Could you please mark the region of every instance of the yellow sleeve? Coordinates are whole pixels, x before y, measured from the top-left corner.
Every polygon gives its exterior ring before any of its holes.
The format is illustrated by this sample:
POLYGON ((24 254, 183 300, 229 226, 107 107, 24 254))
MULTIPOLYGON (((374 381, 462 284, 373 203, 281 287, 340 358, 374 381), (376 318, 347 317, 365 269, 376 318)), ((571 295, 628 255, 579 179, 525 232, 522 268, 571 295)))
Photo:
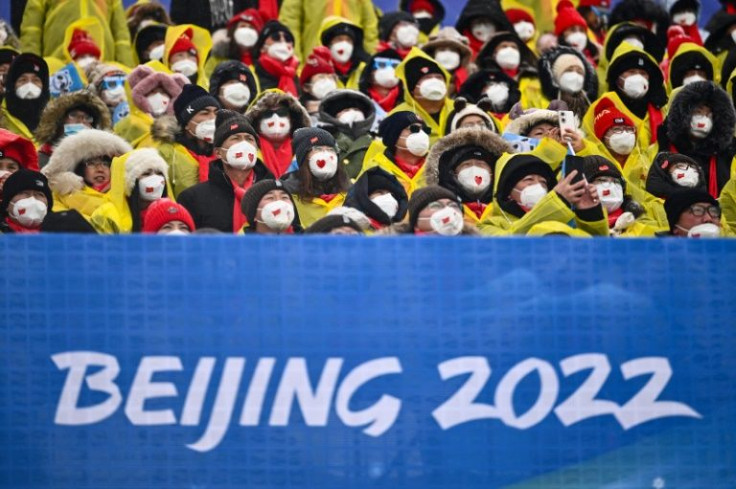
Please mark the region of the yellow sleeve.
POLYGON ((111 7, 111 12, 110 27, 115 44, 114 48, 115 56, 115 60, 126 66, 134 67, 136 64, 133 58, 130 35, 124 10, 122 0, 113 0, 111 7))
POLYGON ((362 18, 361 27, 363 28, 364 38, 364 47, 367 53, 373 53, 375 50, 378 43, 378 21, 373 2, 366 0, 360 0, 362 11, 362 18))
POLYGON ((45 20, 46 8, 46 2, 43 0, 29 0, 26 5, 23 15, 21 27, 21 45, 23 52, 29 52, 41 56, 43 55, 43 28, 45 20))
POLYGON ((279 21, 288 27, 294 37, 294 54, 303 62, 309 53, 302 53, 301 41, 302 29, 304 22, 302 11, 302 0, 284 0, 279 11, 279 21))

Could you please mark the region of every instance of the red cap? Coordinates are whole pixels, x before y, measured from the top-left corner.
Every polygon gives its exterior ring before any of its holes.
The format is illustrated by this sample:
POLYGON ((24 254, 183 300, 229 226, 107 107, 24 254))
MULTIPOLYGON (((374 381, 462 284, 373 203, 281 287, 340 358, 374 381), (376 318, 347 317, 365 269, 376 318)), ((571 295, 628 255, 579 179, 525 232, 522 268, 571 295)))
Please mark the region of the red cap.
POLYGON ((557 15, 555 19, 555 35, 559 36, 566 30, 571 27, 578 26, 585 28, 587 28, 587 24, 585 20, 578 12, 569 0, 561 0, 557 6, 557 15))
POLYGON ((435 7, 427 0, 415 0, 410 4, 409 8, 410 14, 418 11, 426 11, 434 15, 435 11, 435 7))
POLYGON ((234 15, 227 23, 226 29, 229 31, 239 22, 247 22, 253 25, 256 31, 260 32, 263 28, 265 22, 261 14, 257 9, 249 8, 234 15))
POLYGON ((335 71, 331 56, 330 50, 323 46, 317 46, 308 57, 300 76, 300 82, 302 85, 310 80, 314 75, 321 74, 334 74, 335 71))
POLYGON ((188 29, 176 40, 169 53, 169 59, 175 54, 181 52, 188 51, 195 56, 199 57, 195 46, 192 42, 193 32, 192 28, 188 29))
POLYGON ((0 129, 0 158, 9 158, 17 162, 23 168, 34 171, 40 171, 38 160, 38 155, 34 145, 31 141, 5 129, 0 129))
POLYGON ((668 58, 672 59, 681 45, 687 43, 691 43, 698 44, 695 39, 687 35, 683 28, 678 25, 669 26, 667 33, 668 41, 667 48, 668 58))
POLYGON ((527 11, 523 9, 512 8, 507 10, 506 11, 506 15, 509 21, 514 24, 524 21, 536 25, 534 20, 532 16, 527 11))
POLYGON ((71 57, 75 60, 84 55, 91 55, 99 59, 101 55, 101 52, 99 48, 88 34, 84 31, 79 29, 75 29, 72 36, 68 49, 71 57))
POLYGON ((600 7, 606 9, 610 7, 610 0, 580 0, 577 7, 600 7))
POLYGON ((596 137, 601 141, 606 132, 612 127, 618 125, 625 125, 631 127, 635 127, 631 119, 619 110, 618 110, 610 99, 604 98, 596 107, 595 109, 597 113, 594 123, 594 130, 596 137))
POLYGON ((194 231, 195 227, 193 219, 189 212, 181 205, 167 198, 163 198, 156 201, 150 205, 144 217, 143 230, 144 233, 154 234, 158 232, 162 226, 170 222, 177 221, 182 221, 189 227, 190 231, 194 231))

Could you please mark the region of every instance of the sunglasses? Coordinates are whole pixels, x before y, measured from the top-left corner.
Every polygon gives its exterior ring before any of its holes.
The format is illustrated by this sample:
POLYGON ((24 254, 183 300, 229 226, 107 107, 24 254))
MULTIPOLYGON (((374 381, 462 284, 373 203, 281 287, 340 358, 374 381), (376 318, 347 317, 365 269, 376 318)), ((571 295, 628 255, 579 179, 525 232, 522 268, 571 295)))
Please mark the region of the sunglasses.
POLYGON ((282 31, 275 31, 277 32, 273 32, 267 37, 274 41, 284 40, 285 41, 289 42, 293 42, 293 38, 286 33, 282 31))
POLYGON ((400 61, 395 59, 387 58, 376 58, 373 62, 374 69, 391 68, 395 68, 399 65, 400 61))
POLYGON ((273 116, 274 114, 281 117, 288 117, 289 115, 289 109, 285 107, 281 107, 275 110, 271 110, 264 112, 264 117, 262 118, 267 119, 273 116))
POLYGON ((421 131, 423 131, 428 135, 432 134, 430 128, 417 123, 418 124, 411 124, 408 128, 410 131, 410 133, 417 133, 421 131))
POLYGON ((107 77, 103 79, 101 86, 101 90, 109 90, 124 86, 125 77, 107 77))

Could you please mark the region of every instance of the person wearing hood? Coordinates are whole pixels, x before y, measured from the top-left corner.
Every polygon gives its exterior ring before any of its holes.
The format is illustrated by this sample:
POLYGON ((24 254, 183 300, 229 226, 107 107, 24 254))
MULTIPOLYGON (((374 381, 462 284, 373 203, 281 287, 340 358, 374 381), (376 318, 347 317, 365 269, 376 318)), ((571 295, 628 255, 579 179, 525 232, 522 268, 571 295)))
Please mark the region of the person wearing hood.
POLYGON ((178 201, 189 210, 198 228, 213 228, 226 233, 238 232, 247 221, 241 210, 241 202, 245 194, 256 182, 274 177, 258 158, 259 137, 246 117, 236 112, 223 109, 218 111, 214 139, 215 154, 216 158, 210 165, 208 180, 187 189, 180 194, 178 201))
POLYGON ((230 60, 240 61, 249 67, 253 66, 257 54, 255 47, 265 23, 264 19, 260 12, 253 8, 248 8, 236 14, 230 18, 226 26, 226 37, 214 43, 210 57, 207 61, 205 71, 210 77, 216 67, 225 61, 230 60))
POLYGON ((446 135, 465 128, 469 128, 500 133, 502 126, 501 122, 489 114, 493 111, 493 105, 489 98, 485 97, 481 98, 477 104, 469 103, 464 97, 457 97, 454 101, 454 107, 453 111, 448 118, 449 123, 446 130, 446 135))
POLYGON ((0 102, 5 95, 6 87, 6 80, 9 69, 12 62, 19 53, 16 49, 8 46, 0 46, 0 102))
POLYGON ((208 77, 205 70, 205 63, 211 49, 212 41, 209 32, 195 25, 176 25, 166 29, 163 62, 168 69, 175 73, 179 73, 186 77, 192 84, 196 84, 206 89, 208 88, 208 77))
POLYGON ((511 110, 522 99, 517 82, 499 69, 484 69, 472 74, 462 86, 455 100, 456 105, 459 97, 472 102, 480 103, 481 98, 487 99, 489 106, 488 111, 493 114, 498 127, 503 127, 508 121, 508 115, 511 110))
POLYGON ((419 115, 430 129, 430 141, 434 142, 445 133, 447 118, 453 107, 452 101, 448 96, 448 88, 450 81, 450 74, 434 60, 418 48, 413 48, 403 61, 397 67, 396 74, 402 81, 404 89, 404 101, 391 112, 413 111, 419 115))
POLYGON ((588 28, 586 20, 581 16, 569 0, 561 0, 557 5, 556 10, 557 14, 555 18, 555 33, 558 37, 558 45, 571 47, 578 52, 584 55, 588 62, 593 66, 597 65, 600 49, 588 36, 588 28))
POLYGON ((325 215, 331 210, 342 205, 350 185, 349 180, 343 167, 339 164, 336 143, 331 134, 323 129, 307 127, 299 129, 295 132, 292 144, 295 157, 298 166, 297 170, 288 174, 282 178, 285 187, 292 194, 302 226, 306 228, 325 215))
POLYGON ((415 113, 408 111, 399 111, 392 114, 381 122, 378 134, 381 139, 373 142, 367 151, 363 167, 363 172, 373 167, 379 167, 396 177, 410 197, 416 189, 425 185, 425 160, 430 146, 429 129, 415 113))
POLYGON ((445 8, 439 0, 401 0, 399 6, 400 11, 411 14, 417 22, 419 27, 419 44, 425 44, 433 36, 437 34, 440 25, 443 21, 445 17, 445 8))
POLYGON ((534 154, 521 154, 505 154, 497 161, 496 170, 494 205, 492 216, 481 225, 480 229, 483 234, 502 236, 507 235, 526 235, 533 226, 549 221, 555 221, 562 224, 574 223, 574 226, 594 236, 609 236, 609 227, 595 186, 587 183, 583 177, 574 182, 578 170, 574 170, 558 182, 552 167, 534 154))
POLYGON ((146 234, 181 235, 188 235, 196 231, 196 227, 192 218, 186 208, 170 199, 166 198, 162 198, 153 202, 148 208, 143 219, 143 223, 142 232, 146 234))
POLYGON ((241 203, 242 212, 246 220, 242 230, 242 234, 268 234, 273 235, 301 233, 302 229, 292 195, 280 180, 266 179, 254 184, 245 194, 241 203))
POLYGON ((294 155, 292 151, 292 138, 295 131, 301 128, 311 126, 309 114, 294 96, 277 90, 269 90, 260 94, 246 113, 248 119, 251 125, 258 133, 260 140, 260 149, 265 165, 275 178, 279 178, 290 169, 294 155))
POLYGON ((698 19, 700 11, 700 0, 669 0, 667 3, 670 17, 672 24, 681 27, 687 35, 693 39, 698 45, 702 45, 703 43, 700 33, 698 19))
POLYGON ((214 70, 210 78, 210 93, 213 97, 217 98, 223 108, 237 112, 244 113, 252 102, 257 97, 260 92, 260 88, 256 77, 250 69, 243 62, 235 60, 228 60, 219 64, 214 70))
POLYGON ((33 134, 39 124, 42 112, 48 102, 50 96, 49 87, 49 74, 47 64, 42 58, 30 53, 23 53, 14 58, 5 78, 6 92, 0 107, 0 127, 22 136, 36 143, 33 134))
POLYGON ((302 94, 299 99, 302 106, 306 109, 310 116, 313 124, 317 122, 320 103, 327 95, 336 91, 338 86, 338 80, 329 50, 323 46, 317 46, 307 59, 299 78, 302 90, 302 94))
POLYGON ((608 33, 604 42, 598 62, 597 71, 601 93, 609 89, 607 83, 607 74, 608 68, 618 47, 625 42, 636 48, 644 51, 653 57, 657 63, 662 62, 666 51, 667 43, 663 44, 658 37, 653 34, 650 30, 640 25, 629 22, 624 22, 612 26, 608 33))
POLYGON ((608 10, 610 7, 610 0, 579 0, 577 8, 578 13, 586 20, 588 31, 593 35, 596 42, 602 46, 606 38, 609 25, 608 20, 608 10))
POLYGON ((736 128, 736 112, 726 92, 713 82, 700 81, 689 84, 677 91, 670 103, 668 115, 659 132, 658 144, 651 147, 649 151, 652 158, 660 151, 668 151, 680 153, 689 156, 697 162, 706 181, 707 191, 716 199, 736 169, 734 161, 736 146, 734 139, 734 132, 736 128))
POLYGON ((328 48, 338 81, 338 88, 358 89, 359 81, 369 56, 363 49, 363 30, 357 25, 344 18, 336 16, 330 16, 323 21, 320 30, 320 39, 323 47, 328 48))
POLYGON ((360 235, 364 234, 363 228, 356 222, 347 215, 328 215, 317 220, 305 230, 305 234, 311 234, 348 235, 360 235))
POLYGON ((427 158, 426 167, 426 180, 428 185, 438 185, 448 189, 461 198, 465 219, 478 226, 489 218, 492 212, 494 171, 496 162, 503 153, 512 151, 509 144, 498 135, 489 131, 473 129, 459 129, 439 140, 432 148, 427 158))
MULTIPOLYGON (((65 51, 65 56, 64 61, 70 61, 74 62, 82 73, 92 64, 100 61, 102 57, 102 52, 95 39, 88 31, 82 28, 72 27, 71 30, 72 34, 65 51)), ((103 33, 99 32, 100 37, 103 33)))
POLYGON ((338 158, 349 178, 355 179, 361 171, 365 155, 374 138, 370 133, 375 117, 375 110, 369 98, 362 93, 352 90, 344 89, 335 91, 324 98, 321 102, 319 108, 319 127, 329 131, 335 139, 338 151, 338 158))
POLYGON ((450 91, 450 97, 460 91, 461 86, 465 83, 469 75, 469 65, 472 52, 469 48, 467 38, 461 35, 452 27, 444 27, 436 34, 430 37, 428 42, 422 45, 421 49, 431 57, 435 59, 447 72, 451 74, 450 91))
POLYGON ((157 61, 162 62, 164 57, 166 33, 168 26, 163 24, 151 24, 141 28, 134 38, 134 54, 137 61, 137 65, 148 63, 150 61, 157 61))
POLYGON ((706 26, 706 30, 710 33, 704 43, 704 47, 711 53, 721 62, 725 59, 730 51, 733 51, 736 46, 736 34, 733 34, 736 23, 736 10, 730 12, 726 11, 722 11, 713 16, 706 26))
POLYGON ((126 9, 125 13, 131 39, 135 39, 138 33, 147 26, 155 24, 168 25, 173 24, 168 14, 166 7, 156 0, 137 0, 137 2, 126 9))
POLYGON ((565 46, 560 46, 542 55, 539 61, 539 75, 543 93, 548 100, 554 100, 558 99, 564 101, 570 110, 574 112, 578 119, 582 120, 589 107, 591 102, 598 98, 598 80, 595 70, 582 53, 575 49, 565 46))
POLYGON ((659 43, 663 46, 667 43, 667 30, 670 24, 670 17, 666 9, 659 3, 655 0, 619 0, 610 12, 610 25, 614 26, 623 22, 630 22, 640 25, 650 31, 659 39, 659 43))
POLYGON ((687 189, 673 194, 665 200, 664 206, 669 224, 669 231, 660 235, 665 236, 696 238, 708 238, 729 237, 733 236, 728 226, 724 226, 722 220, 722 210, 718 201, 708 193, 695 189, 687 189))
POLYGON ((401 57, 396 51, 386 50, 372 56, 368 61, 361 75, 359 86, 360 91, 370 97, 373 102, 376 113, 376 119, 373 130, 377 130, 378 125, 402 100, 402 89, 399 79, 396 75, 396 69, 401 61, 401 57))
POLYGON ((5 182, 3 188, 3 197, 0 203, 0 234, 7 234, 16 233, 25 234, 38 233, 43 222, 53 205, 53 197, 46 177, 38 172, 22 168, 12 174, 5 182))
POLYGON ((133 149, 125 140, 111 133, 95 129, 86 129, 73 135, 64 138, 55 148, 46 166, 42 169, 42 173, 48 177, 50 186, 54 194, 54 211, 76 210, 88 220, 99 206, 109 201, 108 193, 111 182, 111 163, 114 158, 129 152, 133 149))
POLYGON ((663 120, 663 109, 667 101, 667 97, 662 73, 654 59, 650 55, 625 41, 616 50, 607 73, 607 83, 611 91, 602 94, 597 101, 592 103, 583 120, 583 128, 587 134, 594 132, 592 126, 600 104, 606 99, 611 103, 631 120, 637 128, 637 144, 642 151, 657 141, 660 126, 663 120))
POLYGON ((174 24, 195 24, 209 31, 214 32, 225 27, 234 14, 250 7, 258 9, 264 17, 270 19, 278 17, 279 6, 282 2, 278 0, 274 1, 268 0, 235 0, 221 1, 199 0, 169 0, 170 7, 169 11, 174 24))
POLYGON ((396 11, 385 13, 380 19, 378 24, 379 36, 379 42, 376 52, 379 53, 386 50, 392 50, 399 54, 402 60, 408 55, 411 50, 419 44, 419 26, 418 21, 410 14, 405 12, 396 11))
POLYGON ((151 145, 151 128, 154 121, 166 115, 174 115, 174 103, 185 85, 189 84, 189 80, 182 74, 170 74, 162 64, 154 60, 144 65, 139 66, 128 75, 126 87, 127 100, 131 102, 129 108, 129 114, 118 121, 114 127, 114 132, 128 141, 135 147, 151 145))
POLYGON ((718 75, 721 75, 716 71, 717 61, 713 55, 701 46, 688 41, 679 45, 674 55, 669 59, 666 82, 668 95, 671 95, 675 89, 699 81, 710 81, 719 82, 718 75))
POLYGON ((482 47, 490 40, 492 36, 498 32, 515 32, 514 28, 504 12, 498 0, 468 0, 460 14, 455 25, 456 30, 469 40, 469 46, 473 53, 473 61, 481 50, 482 47))
POLYGON ((4 183, 8 177, 22 168, 33 171, 39 171, 38 155, 33 143, 29 140, 4 129, 0 129, 0 198, 2 198, 2 191, 4 183))
MULTIPOLYGON (((125 81, 129 72, 127 68, 120 65, 97 62, 90 65, 85 72, 86 77, 89 83, 88 88, 90 92, 100 98, 106 106, 111 117, 116 113, 116 109, 122 104, 128 105, 125 88, 125 81)), ((117 122, 113 120, 113 125, 117 122)))
POLYGON ((275 21, 270 21, 264 27, 254 48, 257 58, 254 63, 256 73, 261 89, 265 90, 277 88, 282 91, 297 97, 299 96, 299 80, 297 76, 299 63, 294 50, 294 37, 292 33, 285 25, 275 21))
POLYGON ((110 190, 107 194, 108 201, 97 208, 90 217, 90 221, 99 234, 123 234, 141 232, 146 214, 151 204, 159 199, 171 196, 171 189, 167 181, 168 165, 154 148, 146 148, 136 150, 113 159, 111 166, 111 179, 110 190))
POLYGON ((478 54, 476 61, 479 68, 483 70, 499 70, 511 78, 518 84, 518 88, 521 94, 520 104, 524 109, 547 106, 548 102, 543 95, 537 69, 538 60, 531 50, 521 41, 515 33, 507 32, 500 32, 493 35, 478 54))
POLYGON ((403 221, 408 209, 408 197, 402 185, 395 177, 379 167, 369 169, 360 176, 351 188, 347 195, 344 206, 356 209, 361 212, 370 220, 370 231, 377 231, 393 224, 403 221))
POLYGON ((532 12, 523 5, 515 1, 505 2, 505 13, 514 30, 517 35, 527 46, 530 50, 535 51, 538 34, 536 23, 532 12))
POLYGON ((646 179, 646 191, 658 198, 665 200, 673 194, 686 189, 696 189, 707 193, 707 185, 701 168, 696 161, 686 155, 667 151, 663 151, 657 154, 649 169, 646 179))

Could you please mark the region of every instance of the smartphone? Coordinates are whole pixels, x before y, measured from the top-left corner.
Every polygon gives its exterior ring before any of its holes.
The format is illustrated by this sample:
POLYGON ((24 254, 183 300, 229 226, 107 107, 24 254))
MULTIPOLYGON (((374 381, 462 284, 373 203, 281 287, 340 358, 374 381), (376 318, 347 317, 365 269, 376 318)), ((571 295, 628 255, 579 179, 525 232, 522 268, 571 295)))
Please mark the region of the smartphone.
POLYGON ((584 158, 577 156, 567 155, 565 159, 565 174, 568 175, 574 170, 578 172, 571 182, 573 184, 585 179, 583 171, 584 167, 584 158))
POLYGON ((565 129, 569 129, 576 130, 577 126, 574 113, 571 111, 558 111, 559 117, 559 123, 560 133, 562 134, 565 129))

